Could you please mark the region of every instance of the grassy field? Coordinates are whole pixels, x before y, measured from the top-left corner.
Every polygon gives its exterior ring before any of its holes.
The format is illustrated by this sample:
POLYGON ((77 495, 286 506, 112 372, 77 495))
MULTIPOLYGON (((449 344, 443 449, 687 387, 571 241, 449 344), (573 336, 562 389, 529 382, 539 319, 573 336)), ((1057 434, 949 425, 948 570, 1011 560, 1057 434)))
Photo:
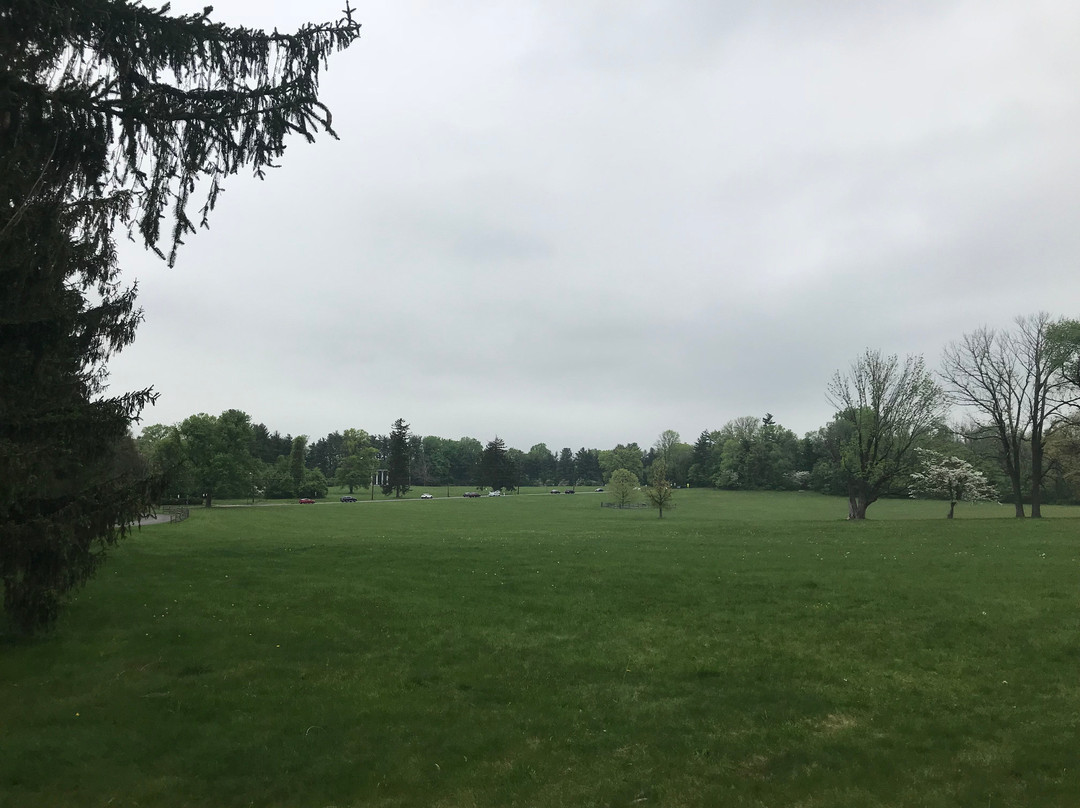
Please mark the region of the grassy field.
POLYGON ((816 495, 679 492, 671 514, 600 509, 601 494, 449 498, 442 499, 195 509, 186 523, 149 526, 123 545, 67 611, 54 634, 32 642, 0 635, 0 806, 990 806, 1076 806, 1080 801, 1080 687, 1080 511, 1055 508, 1044 521, 1013 521, 1010 507, 961 505, 950 523, 943 503, 880 502, 863 525, 845 522, 846 503, 816 495))

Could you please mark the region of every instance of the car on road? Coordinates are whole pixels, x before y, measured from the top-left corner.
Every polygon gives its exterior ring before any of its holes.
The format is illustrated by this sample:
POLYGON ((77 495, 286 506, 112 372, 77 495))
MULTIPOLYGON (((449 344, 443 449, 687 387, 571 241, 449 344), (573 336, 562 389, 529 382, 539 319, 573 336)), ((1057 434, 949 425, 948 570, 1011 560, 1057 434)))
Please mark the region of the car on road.
POLYGON ((599 493, 603 493, 605 489, 602 487, 600 487, 595 489, 595 492, 599 493))
POLYGON ((561 494, 562 492, 560 490, 556 489, 551 489, 550 493, 553 494, 561 494))
POLYGON ((502 492, 500 490, 496 490, 488 493, 489 498, 490 497, 498 497, 502 496, 502 492))
POLYGON ((462 495, 466 498, 479 498, 481 495, 477 492, 466 492, 462 495))
POLYGON ((429 493, 424 493, 420 495, 420 499, 433 499, 433 495, 429 493))
POLYGON ((314 504, 314 499, 305 497, 299 499, 299 504, 314 504))
POLYGON ((567 489, 562 493, 569 494, 574 494, 576 490, 572 489, 567 489))
POLYGON ((357 498, 353 496, 349 495, 345 495, 340 498, 341 503, 350 503, 357 502, 357 498))

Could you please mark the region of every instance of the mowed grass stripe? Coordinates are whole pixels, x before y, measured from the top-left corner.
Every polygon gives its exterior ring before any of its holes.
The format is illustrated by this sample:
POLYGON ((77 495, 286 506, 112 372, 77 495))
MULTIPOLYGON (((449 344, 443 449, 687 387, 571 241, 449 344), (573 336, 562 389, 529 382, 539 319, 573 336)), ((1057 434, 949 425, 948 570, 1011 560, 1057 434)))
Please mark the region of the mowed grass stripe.
POLYGON ((600 496, 515 496, 498 499, 195 510, 187 523, 149 527, 118 549, 49 637, 34 642, 4 640, 0 672, 7 697, 0 704, 0 805, 362 805, 1074 805, 1080 786, 1076 767, 1078 523, 1066 508, 1039 522, 996 518, 995 506, 966 509, 948 523, 942 503, 878 502, 866 524, 847 524, 843 502, 813 495, 741 495, 689 490, 670 514, 600 509, 600 496))

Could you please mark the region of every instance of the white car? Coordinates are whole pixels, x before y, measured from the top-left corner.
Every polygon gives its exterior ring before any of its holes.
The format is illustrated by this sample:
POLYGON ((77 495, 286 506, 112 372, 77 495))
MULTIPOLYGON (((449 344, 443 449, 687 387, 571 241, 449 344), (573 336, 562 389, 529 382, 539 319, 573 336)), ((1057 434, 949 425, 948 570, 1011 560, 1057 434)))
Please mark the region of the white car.
POLYGON ((420 499, 433 499, 433 495, 429 493, 425 493, 420 495, 420 499))
POLYGON ((495 497, 502 496, 502 492, 500 490, 497 490, 489 492, 488 496, 491 497, 495 497))

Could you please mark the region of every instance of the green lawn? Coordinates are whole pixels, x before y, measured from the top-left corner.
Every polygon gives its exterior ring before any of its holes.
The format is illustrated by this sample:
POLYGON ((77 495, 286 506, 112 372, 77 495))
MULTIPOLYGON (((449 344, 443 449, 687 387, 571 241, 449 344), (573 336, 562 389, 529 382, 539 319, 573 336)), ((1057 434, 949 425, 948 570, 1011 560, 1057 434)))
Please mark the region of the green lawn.
POLYGON ((56 633, 36 641, 0 636, 0 806, 992 806, 1077 806, 1080 792, 1077 740, 1080 735, 1080 510, 1057 508, 1043 521, 1014 521, 1009 506, 958 506, 958 519, 945 521, 946 504, 904 501, 875 503, 865 524, 846 523, 846 502, 810 494, 742 494, 681 490, 671 513, 601 509, 602 494, 528 495, 466 500, 438 499, 199 509, 183 524, 149 526, 123 545, 64 614, 56 633))

